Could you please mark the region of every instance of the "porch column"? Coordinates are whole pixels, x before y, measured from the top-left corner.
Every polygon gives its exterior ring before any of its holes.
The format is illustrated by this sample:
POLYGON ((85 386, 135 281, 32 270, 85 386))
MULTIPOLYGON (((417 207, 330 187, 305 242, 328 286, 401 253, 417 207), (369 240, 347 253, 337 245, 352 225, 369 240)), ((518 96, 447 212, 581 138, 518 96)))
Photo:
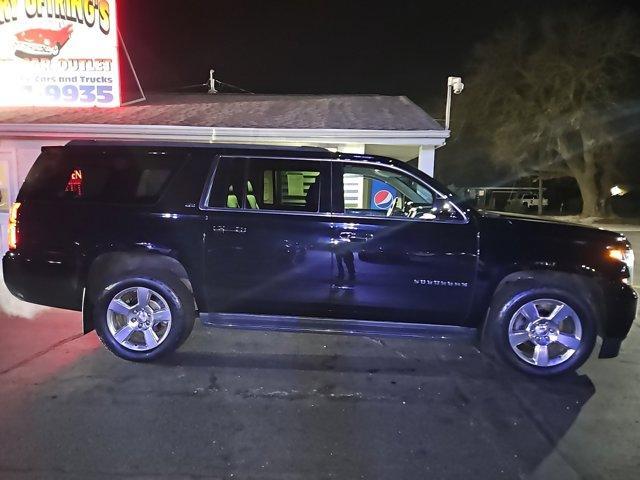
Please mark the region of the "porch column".
POLYGON ((435 175, 434 174, 435 150, 435 146, 423 146, 425 145, 419 147, 418 166, 419 170, 424 172, 431 176, 435 175))

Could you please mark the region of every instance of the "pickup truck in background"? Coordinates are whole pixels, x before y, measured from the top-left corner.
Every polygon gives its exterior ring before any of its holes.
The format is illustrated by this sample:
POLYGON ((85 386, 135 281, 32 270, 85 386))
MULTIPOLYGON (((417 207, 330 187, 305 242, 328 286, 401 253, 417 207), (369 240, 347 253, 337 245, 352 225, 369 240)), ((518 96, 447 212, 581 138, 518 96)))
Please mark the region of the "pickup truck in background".
MULTIPOLYGON (((521 204, 528 209, 536 208, 539 204, 539 196, 536 194, 522 194, 518 199, 521 204)), ((542 200, 542 204, 543 208, 548 207, 549 203, 548 199, 543 197, 542 200)))

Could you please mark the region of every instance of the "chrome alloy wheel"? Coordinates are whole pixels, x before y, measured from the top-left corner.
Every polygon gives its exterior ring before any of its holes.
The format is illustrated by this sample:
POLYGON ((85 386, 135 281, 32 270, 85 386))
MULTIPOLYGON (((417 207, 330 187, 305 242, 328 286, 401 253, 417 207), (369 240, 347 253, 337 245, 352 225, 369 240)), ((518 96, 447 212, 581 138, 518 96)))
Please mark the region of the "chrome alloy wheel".
POLYGON ((139 351, 149 351, 159 346, 167 337, 171 327, 172 318, 168 303, 160 294, 146 287, 129 287, 115 295, 109 304, 107 312, 107 326, 114 339, 122 346, 129 349, 139 351))
POLYGON ((508 333, 509 340, 512 350, 523 360, 532 365, 542 367, 552 367, 563 363, 573 356, 581 344, 582 336, 582 326, 579 316, 571 307, 561 301, 553 299, 537 299, 529 302, 519 308, 511 318, 508 333))

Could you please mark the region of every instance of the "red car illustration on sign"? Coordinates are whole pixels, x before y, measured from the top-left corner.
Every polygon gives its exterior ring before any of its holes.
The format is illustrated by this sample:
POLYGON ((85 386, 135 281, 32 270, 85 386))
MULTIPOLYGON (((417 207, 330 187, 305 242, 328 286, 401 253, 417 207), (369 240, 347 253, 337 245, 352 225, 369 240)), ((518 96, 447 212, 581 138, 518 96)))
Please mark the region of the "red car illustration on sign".
POLYGON ((17 56, 45 56, 54 57, 58 55, 63 46, 67 43, 71 36, 72 32, 72 25, 68 25, 59 30, 41 29, 30 29, 16 34, 15 50, 17 56))

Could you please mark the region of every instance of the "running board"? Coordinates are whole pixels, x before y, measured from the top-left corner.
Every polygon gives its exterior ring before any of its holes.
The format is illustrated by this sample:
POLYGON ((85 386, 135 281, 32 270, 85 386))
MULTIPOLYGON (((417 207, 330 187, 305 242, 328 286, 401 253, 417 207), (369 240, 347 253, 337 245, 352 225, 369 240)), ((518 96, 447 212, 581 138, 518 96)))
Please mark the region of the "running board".
POLYGON ((478 333, 477 328, 454 326, 378 321, 288 316, 224 313, 200 313, 200 319, 204 325, 223 328, 231 328, 249 330, 275 331, 328 334, 367 335, 415 338, 446 341, 459 340, 472 341, 477 339, 478 333))

